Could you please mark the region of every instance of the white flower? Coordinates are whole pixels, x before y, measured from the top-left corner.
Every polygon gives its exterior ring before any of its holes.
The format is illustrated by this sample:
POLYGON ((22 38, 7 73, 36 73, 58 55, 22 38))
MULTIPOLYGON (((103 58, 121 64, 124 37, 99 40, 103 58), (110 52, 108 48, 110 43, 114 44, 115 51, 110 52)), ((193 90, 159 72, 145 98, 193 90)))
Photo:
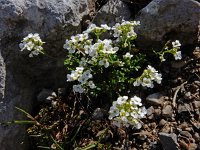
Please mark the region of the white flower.
POLYGON ((131 31, 127 33, 127 36, 128 38, 135 37, 138 35, 133 31, 135 30, 131 30, 131 31))
POLYGON ((122 116, 121 119, 123 122, 123 123, 127 123, 128 121, 127 117, 126 116, 122 116))
POLYGON ((140 129, 142 126, 142 125, 139 121, 135 126, 136 129, 140 129))
POLYGON ((98 64, 101 66, 105 66, 103 67, 107 68, 109 67, 109 62, 105 59, 104 60, 100 60, 98 64))
POLYGON ((118 105, 117 101, 113 101, 113 102, 112 106, 117 107, 118 105))
POLYGON ((124 55, 122 56, 125 58, 132 58, 134 56, 132 55, 128 52, 124 55))
POLYGON ((87 39, 88 39, 88 33, 83 33, 85 34, 78 34, 77 36, 79 41, 83 41, 87 39))
POLYGON ((26 44, 25 48, 30 51, 33 50, 34 46, 35 46, 33 42, 31 41, 30 41, 27 43, 26 44))
POLYGON ((140 21, 134 21, 131 23, 135 26, 136 26, 140 25, 140 21))
POLYGON ((141 78, 137 78, 133 84, 135 86, 140 86, 142 83, 143 82, 139 79, 141 78))
POLYGON ((82 73, 84 69, 84 67, 83 67, 79 66, 81 67, 76 67, 76 70, 75 70, 78 74, 82 74, 82 73))
POLYGON ((109 112, 110 116, 109 114, 109 119, 113 119, 115 117, 119 116, 119 109, 113 106, 111 107, 110 108, 109 112))
POLYGON ((110 30, 112 28, 110 27, 106 24, 102 24, 101 27, 107 30, 110 30))
POLYGON ((166 60, 162 54, 160 57, 159 55, 159 57, 161 61, 162 62, 166 61, 166 60))
POLYGON ((87 82, 88 78, 87 77, 82 75, 82 76, 79 77, 78 81, 82 83, 80 84, 85 84, 87 82))
POLYGON ((131 116, 135 119, 139 118, 139 115, 135 112, 131 112, 131 116))
POLYGON ((126 117, 130 115, 128 112, 123 109, 121 109, 120 114, 120 116, 126 116, 126 117))
POLYGON ((73 90, 74 92, 83 93, 84 91, 83 87, 80 85, 73 85, 73 90))
POLYGON ((19 46, 22 52, 24 49, 25 45, 24 41, 23 43, 20 43, 19 46))
POLYGON ((80 63, 79 61, 79 66, 82 66, 83 67, 87 65, 87 59, 84 57, 82 57, 80 63))
POLYGON ((162 79, 162 75, 158 73, 155 73, 154 80, 159 84, 161 84, 162 79))
MULTIPOLYGON (((71 71, 71 74, 67 74, 67 81, 74 81, 79 79, 80 76, 81 78, 84 68, 80 66, 81 67, 76 67, 76 70, 71 71)), ((84 79, 83 78, 83 80, 84 80, 84 79)))
POLYGON ((135 105, 142 106, 141 100, 142 99, 136 96, 132 97, 130 100, 130 104, 133 105, 134 104, 135 105))
POLYGON ((97 26, 94 24, 90 24, 87 30, 82 33, 90 33, 91 32, 95 29, 96 29, 97 26))
POLYGON ((70 42, 73 43, 77 43, 78 42, 78 38, 75 36, 71 36, 71 38, 70 42))
POLYGON ((138 113, 140 116, 140 118, 144 118, 144 117, 147 113, 147 111, 145 107, 141 107, 143 108, 139 108, 138 113))
POLYGON ((75 52, 75 48, 71 41, 67 40, 66 39, 65 45, 64 43, 63 48, 68 50, 70 52, 68 53, 72 53, 71 54, 75 52))
POLYGON ((122 123, 121 118, 117 117, 115 119, 114 117, 113 124, 114 125, 118 127, 120 127, 122 123))
POLYGON ((80 75, 75 71, 72 71, 71 74, 67 74, 67 81, 74 81, 78 79, 80 75))
POLYGON ((79 77, 78 81, 82 83, 80 84, 85 84, 86 83, 88 79, 92 78, 92 75, 90 70, 86 70, 88 71, 83 72, 81 76, 79 77))
POLYGON ((91 89, 95 89, 96 87, 94 83, 92 82, 94 81, 90 81, 89 80, 88 85, 91 89))
POLYGON ((87 71, 84 71, 82 76, 84 76, 89 79, 92 78, 92 75, 90 70, 85 70, 87 71))
POLYGON ((153 74, 159 72, 155 70, 156 69, 151 66, 149 65, 148 64, 147 69, 148 71, 153 74))
POLYGON ((179 41, 177 40, 173 42, 172 43, 173 48, 180 48, 181 45, 179 41))
POLYGON ((154 86, 152 80, 149 78, 143 78, 141 85, 145 87, 145 86, 151 88, 155 87, 154 86))
POLYGON ((126 96, 120 97, 122 96, 118 97, 117 102, 120 106, 121 105, 125 103, 126 103, 127 99, 128 101, 128 96, 126 96))
POLYGON ((181 51, 177 51, 174 56, 175 58, 175 60, 181 60, 182 58, 181 51))
POLYGON ((29 57, 33 57, 34 55, 38 55, 39 53, 39 51, 35 50, 33 51, 31 51, 30 55, 29 53, 29 57))

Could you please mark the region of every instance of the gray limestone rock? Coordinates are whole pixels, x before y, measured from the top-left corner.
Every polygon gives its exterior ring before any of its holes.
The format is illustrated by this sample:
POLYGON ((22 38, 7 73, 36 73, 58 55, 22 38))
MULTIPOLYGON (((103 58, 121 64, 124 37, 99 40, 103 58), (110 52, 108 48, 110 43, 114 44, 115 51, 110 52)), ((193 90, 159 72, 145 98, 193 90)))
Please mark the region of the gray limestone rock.
POLYGON ((177 137, 177 135, 173 133, 171 134, 169 134, 161 132, 160 134, 159 132, 159 136, 163 149, 166 150, 178 150, 177 137))
POLYGON ((155 42, 155 44, 164 40, 166 41, 169 40, 179 40, 183 44, 197 44, 198 40, 198 29, 200 14, 200 3, 196 1, 192 0, 154 0, 150 3, 137 14, 136 20, 139 20, 142 24, 136 28, 136 32, 138 35, 138 42, 139 44, 147 47, 148 46, 152 46, 155 42))
POLYGON ((106 24, 110 26, 113 26, 115 23, 120 22, 123 20, 129 20, 131 16, 131 13, 127 4, 120 0, 109 0, 100 10, 96 15, 93 21, 96 25, 106 24))
POLYGON ((103 119, 104 115, 104 113, 102 109, 100 108, 96 108, 93 113, 92 118, 95 120, 99 120, 103 119))
POLYGON ((152 94, 147 96, 146 101, 146 102, 151 104, 154 105, 163 105, 165 98, 165 96, 161 93, 154 93, 152 94))
MULTIPOLYGON (((24 119, 27 117, 24 114, 16 110, 15 106, 25 109, 29 113, 36 102, 36 96, 39 91, 44 88, 54 89, 64 86, 66 79, 65 80, 66 73, 63 65, 63 61, 65 57, 65 53, 62 48, 66 37, 70 36, 81 31, 81 22, 83 17, 89 13, 87 0, 0 0, 0 123, 4 123, 8 121, 24 119), (27 51, 20 52, 19 46, 18 45, 23 38, 30 33, 39 33, 42 39, 47 43, 43 46, 48 54, 54 57, 53 59, 45 56, 40 56, 33 58, 29 58, 27 51)), ((4 125, 0 124, 0 140, 1 150, 28 149, 27 143, 26 133, 23 126, 9 125, 4 125)))
POLYGON ((57 96, 55 92, 49 89, 42 89, 40 93, 37 95, 37 99, 39 102, 48 103, 52 102, 52 100, 53 96, 57 96))

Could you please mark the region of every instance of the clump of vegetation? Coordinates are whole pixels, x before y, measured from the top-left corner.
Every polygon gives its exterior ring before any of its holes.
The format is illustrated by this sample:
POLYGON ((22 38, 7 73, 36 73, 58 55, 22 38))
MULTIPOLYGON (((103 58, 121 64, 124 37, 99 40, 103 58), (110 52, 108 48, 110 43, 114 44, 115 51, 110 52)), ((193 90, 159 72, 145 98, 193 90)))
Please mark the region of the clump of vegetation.
MULTIPOLYGON (((63 47, 67 50, 67 57, 64 63, 67 68, 67 80, 72 86, 68 89, 70 94, 64 97, 57 96, 55 95, 51 97, 51 104, 43 106, 36 117, 31 117, 28 113, 28 117, 33 121, 34 125, 28 129, 28 133, 32 136, 36 137, 37 147, 49 149, 88 149, 95 147, 99 149, 109 149, 115 145, 116 139, 119 139, 117 130, 121 129, 134 131, 140 129, 142 125, 142 119, 146 114, 146 110, 139 95, 134 91, 139 90, 144 91, 149 88, 153 88, 161 84, 162 78, 162 74, 153 67, 151 65, 152 61, 145 51, 138 49, 135 44, 135 40, 138 35, 133 31, 136 26, 140 25, 140 21, 122 21, 122 23, 117 23, 112 28, 104 24, 99 27, 93 24, 90 25, 88 29, 81 34, 78 34, 67 39, 63 47), (93 112, 95 108, 99 107, 98 102, 102 97, 107 100, 107 104, 110 108, 102 108, 103 117, 97 121, 94 119, 93 112)), ((29 34, 22 42, 19 47, 23 50, 28 50, 30 57, 40 54, 46 54, 42 47, 43 43, 38 34, 29 34)), ((172 54, 176 60, 181 59, 181 51, 179 51, 181 44, 177 40, 171 44, 168 42, 161 51, 152 51, 151 54, 162 62, 166 60, 166 54, 172 54)), ((123 145, 126 145, 127 133, 125 133, 123 145)))

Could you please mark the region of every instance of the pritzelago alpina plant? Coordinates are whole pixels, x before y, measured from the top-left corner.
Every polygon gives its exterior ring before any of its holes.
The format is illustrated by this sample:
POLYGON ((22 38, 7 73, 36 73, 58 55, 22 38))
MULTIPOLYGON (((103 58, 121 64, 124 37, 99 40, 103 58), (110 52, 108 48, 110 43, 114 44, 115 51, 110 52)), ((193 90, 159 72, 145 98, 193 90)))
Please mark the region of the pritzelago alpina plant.
POLYGON ((68 50, 68 58, 64 61, 70 71, 72 72, 67 75, 67 81, 74 82, 73 88, 74 92, 82 93, 86 93, 92 95, 97 95, 103 91, 106 91, 110 93, 114 92, 116 93, 125 90, 127 85, 131 85, 134 81, 129 79, 134 78, 133 73, 139 70, 145 61, 145 55, 136 51, 135 52, 136 47, 133 43, 137 36, 134 30, 135 26, 139 25, 139 22, 133 21, 131 22, 127 21, 123 21, 121 24, 117 23, 114 27, 109 27, 106 25, 102 25, 99 27, 93 24, 90 25, 88 29, 82 33, 72 37, 64 43, 64 48, 68 50), (109 39, 102 39, 101 35, 105 33, 110 35, 109 39), (78 71, 77 68, 81 68, 81 71, 78 71), (132 81, 132 83, 128 82, 132 81))
POLYGON ((19 46, 21 49, 21 51, 26 50, 30 51, 29 56, 29 57, 33 57, 35 55, 39 55, 37 54, 42 53, 43 55, 44 51, 43 53, 43 49, 42 45, 44 44, 40 38, 38 33, 33 34, 31 33, 21 41, 23 42, 19 44, 19 46))
MULTIPOLYGON (((87 30, 80 34, 75 35, 65 41, 63 48, 67 50, 67 57, 64 63, 69 71, 67 75, 67 82, 72 82, 73 84, 72 88, 75 94, 84 94, 90 97, 95 97, 102 93, 106 93, 112 95, 116 95, 133 94, 136 87, 153 88, 155 83, 157 84, 161 84, 162 76, 155 68, 149 65, 145 54, 140 51, 134 44, 137 37, 137 34, 133 31, 136 26, 140 25, 140 21, 122 21, 122 23, 117 23, 112 27, 110 27, 105 24, 99 27, 94 24, 90 25, 87 30), (147 68, 143 70, 142 68, 147 68)), ((135 96, 128 98, 128 96, 119 96, 117 101, 113 101, 113 105, 110 108, 109 115, 109 119, 113 120, 114 124, 119 127, 124 126, 134 126, 138 128, 141 126, 140 119, 144 117, 146 113, 145 107, 142 107, 141 99, 139 97, 135 96)), ((20 45, 21 51, 26 49, 30 52, 29 56, 32 57, 40 53, 45 55, 42 46, 44 44, 37 33, 35 34, 30 34, 26 37, 25 37, 20 45)), ((161 51, 153 53, 160 58, 161 62, 166 60, 164 57, 166 53, 172 54, 175 58, 177 60, 181 59, 180 42, 176 40, 169 46, 169 41, 161 51)), ((112 96, 109 96, 110 100, 112 101, 112 96)))
POLYGON ((154 86, 153 81, 158 82, 156 83, 161 84, 162 76, 162 75, 158 73, 159 72, 154 69, 156 68, 151 67, 153 66, 148 65, 147 69, 144 70, 141 76, 137 77, 134 83, 133 84, 134 86, 138 86, 142 85, 144 87, 153 88, 154 86))
POLYGON ((176 41, 172 42, 172 48, 169 48, 169 42, 166 43, 164 47, 161 51, 157 52, 154 51, 155 54, 158 55, 161 61, 161 62, 166 61, 166 58, 165 60, 164 55, 168 53, 173 55, 175 59, 175 60, 179 60, 182 59, 181 51, 179 51, 179 50, 181 46, 180 42, 178 40, 174 40, 176 41))
POLYGON ((133 126, 139 129, 141 126, 140 119, 144 117, 145 116, 147 112, 145 108, 146 107, 141 107, 142 105, 141 100, 139 97, 135 96, 129 99, 128 96, 122 96, 118 97, 117 101, 113 101, 113 105, 110 107, 109 114, 109 119, 113 120, 113 124, 117 126, 117 127, 126 126, 126 127, 133 126))

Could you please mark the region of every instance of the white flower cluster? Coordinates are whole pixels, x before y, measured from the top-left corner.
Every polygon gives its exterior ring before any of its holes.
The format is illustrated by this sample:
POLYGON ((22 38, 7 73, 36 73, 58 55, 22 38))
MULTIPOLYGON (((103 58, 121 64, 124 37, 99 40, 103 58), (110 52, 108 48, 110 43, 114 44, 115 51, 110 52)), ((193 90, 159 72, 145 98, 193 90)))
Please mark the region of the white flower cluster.
POLYGON ((172 43, 172 44, 174 51, 173 53, 175 60, 181 60, 182 58, 181 51, 177 51, 179 50, 181 45, 179 41, 177 40, 173 42, 172 43))
POLYGON ((106 30, 111 30, 111 26, 110 28, 107 24, 103 24, 99 27, 94 24, 90 24, 90 25, 87 30, 82 33, 91 33, 92 32, 96 34, 103 34, 101 33, 108 31, 106 30))
POLYGON ((133 126, 139 129, 140 127, 141 129, 141 125, 139 120, 142 118, 144 118, 147 112, 145 108, 146 107, 141 107, 142 105, 141 100, 142 99, 136 96, 135 96, 129 99, 128 96, 122 96, 118 97, 117 101, 113 101, 113 105, 110 107, 109 114, 109 119, 112 120, 113 120, 113 124, 117 126, 117 127, 126 126, 126 127, 133 126))
MULTIPOLYGON (((70 40, 66 40, 66 42, 63 47, 69 51, 69 57, 74 57, 75 54, 80 54, 79 62, 79 66, 73 71, 67 75, 67 82, 74 81, 78 81, 79 83, 73 87, 74 91, 80 93, 86 92, 88 88, 93 89, 97 86, 91 80, 94 73, 91 67, 94 66, 101 68, 101 69, 106 68, 114 64, 115 66, 122 67, 125 63, 130 62, 133 56, 129 50, 132 45, 130 41, 136 38, 136 34, 134 31, 134 26, 140 25, 140 21, 123 21, 121 24, 117 23, 113 27, 109 27, 106 25, 102 25, 99 27, 93 24, 90 25, 88 29, 81 34, 75 35, 77 36, 72 36, 70 40), (108 30, 113 32, 113 36, 115 40, 108 39, 100 40, 99 37, 102 33, 108 30), (127 48, 126 43, 129 47, 121 59, 118 55, 119 47, 120 47, 119 43, 125 43, 121 46, 127 48), (89 38, 90 33, 94 33, 97 38, 95 42, 89 38), (86 76, 83 70, 89 70, 91 75, 90 76, 86 76), (80 70, 81 67, 81 72, 80 70)), ((157 73, 157 71, 149 66, 145 73, 134 82, 134 86, 138 86, 140 85, 153 88, 153 80, 160 84, 161 80, 161 75, 157 73)))
POLYGON ((181 51, 177 51, 180 49, 181 45, 179 41, 178 40, 174 40, 176 41, 172 42, 172 49, 168 49, 168 46, 165 46, 163 50, 160 52, 158 52, 160 60, 162 61, 160 62, 166 61, 166 59, 164 57, 165 53, 169 53, 173 55, 174 55, 175 60, 181 60, 182 58, 181 51))
POLYGON ((162 79, 162 75, 158 73, 159 72, 152 67, 153 66, 148 65, 147 69, 144 70, 142 75, 136 79, 134 83, 133 84, 134 86, 138 86, 142 85, 144 87, 153 88, 154 86, 153 81, 158 82, 156 83, 161 84, 162 79))
POLYGON ((128 39, 132 39, 132 40, 136 38, 137 34, 134 31, 134 27, 140 25, 140 22, 138 21, 124 21, 120 24, 118 23, 114 24, 116 25, 112 27, 112 29, 114 32, 113 36, 117 38, 116 41, 121 41, 122 37, 124 40, 124 37, 126 41, 128 39))
POLYGON ((43 43, 38 33, 33 34, 31 33, 21 41, 23 42, 19 44, 19 46, 21 50, 22 51, 26 49, 26 50, 30 51, 29 57, 33 57, 34 55, 38 55, 39 53, 43 53, 43 49, 42 44, 43 46, 44 42, 43 43))
POLYGON ((130 59, 134 56, 128 52, 124 55, 122 56, 125 58, 129 58, 130 59))
POLYGON ((76 50, 79 50, 79 53, 84 47, 85 46, 90 46, 92 41, 91 38, 89 41, 88 36, 88 34, 86 33, 82 33, 84 34, 77 34, 76 36, 72 36, 70 40, 66 40, 64 45, 63 48, 68 50, 71 54, 76 52, 76 50))
MULTIPOLYGON (((73 88, 75 92, 82 93, 89 87, 90 89, 94 89, 96 87, 92 80, 88 80, 92 78, 92 69, 88 70, 87 69, 89 65, 92 65, 97 64, 106 68, 108 68, 110 64, 109 56, 115 54, 118 50, 120 48, 116 47, 113 47, 113 45, 112 40, 104 39, 106 40, 98 40, 96 43, 92 44, 85 38, 80 41, 80 39, 76 37, 71 38, 71 40, 66 41, 66 43, 64 46, 64 48, 68 49, 71 54, 75 53, 75 51, 77 48, 77 47, 81 48, 83 55, 79 63, 79 67, 76 67, 76 70, 73 70, 70 75, 69 73, 67 76, 67 81, 79 81, 80 84, 78 85, 74 85, 73 88), (87 70, 87 71, 82 72, 84 71, 82 70, 87 70), (80 43, 80 42, 84 42, 85 43, 80 43)), ((81 35, 77 35, 82 37, 84 37, 81 35)))
POLYGON ((69 73, 67 76, 67 81, 77 81, 75 80, 79 81, 80 84, 74 85, 73 86, 73 91, 75 92, 82 93, 86 90, 85 89, 84 87, 86 86, 92 89, 96 88, 96 87, 92 80, 89 80, 93 77, 90 70, 86 70, 85 72, 83 67, 76 67, 76 70, 73 70, 70 75, 69 73))

